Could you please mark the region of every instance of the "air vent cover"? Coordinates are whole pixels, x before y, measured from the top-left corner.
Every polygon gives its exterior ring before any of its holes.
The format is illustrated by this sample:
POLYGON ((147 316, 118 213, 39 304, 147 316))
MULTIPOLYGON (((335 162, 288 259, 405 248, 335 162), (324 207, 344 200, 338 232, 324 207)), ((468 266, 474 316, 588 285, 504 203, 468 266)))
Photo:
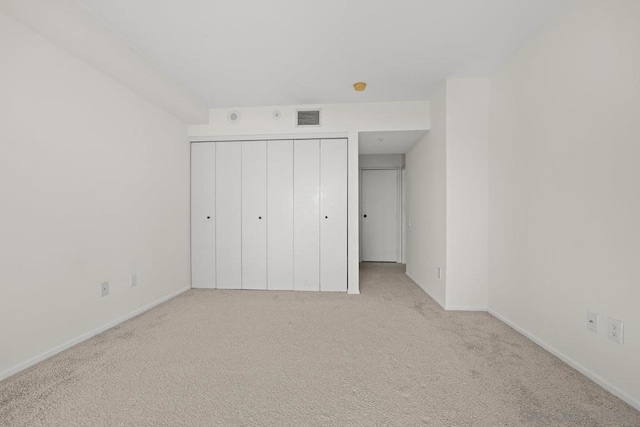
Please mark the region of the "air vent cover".
POLYGON ((321 126, 321 112, 318 108, 314 110, 297 110, 297 126, 321 126))

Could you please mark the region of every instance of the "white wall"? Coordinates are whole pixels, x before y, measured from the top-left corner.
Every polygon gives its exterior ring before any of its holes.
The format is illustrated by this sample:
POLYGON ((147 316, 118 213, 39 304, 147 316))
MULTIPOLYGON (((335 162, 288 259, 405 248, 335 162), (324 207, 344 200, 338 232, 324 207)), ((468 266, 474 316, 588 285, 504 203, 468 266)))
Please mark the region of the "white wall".
POLYGON ((245 137, 254 137, 267 138, 274 137, 283 138, 307 135, 318 137, 329 136, 347 136, 349 145, 348 182, 348 252, 349 262, 348 283, 349 293, 359 293, 359 182, 358 133, 364 131, 398 131, 422 129, 429 129, 430 125, 429 101, 415 102, 342 104, 320 105, 279 106, 230 109, 211 109, 209 125, 189 125, 189 134, 192 141, 231 139, 241 139, 245 137), (296 128, 296 108, 322 108, 322 127, 296 128), (233 110, 239 111, 241 118, 238 123, 230 123, 227 118, 228 113, 233 110), (273 119, 272 113, 275 109, 281 113, 280 119, 273 119))
POLYGON ((377 167, 382 168, 404 168, 405 154, 366 154, 364 155, 359 155, 359 168, 375 168, 377 167))
POLYGON ((431 130, 406 154, 407 216, 408 221, 406 271, 408 275, 443 307, 446 303, 446 169, 446 123, 447 89, 444 84, 431 100, 431 130), (441 279, 437 278, 437 269, 440 265, 442 272, 441 279))
POLYGON ((640 409, 640 272, 638 265, 640 250, 640 131, 638 125, 640 121, 640 2, 633 0, 583 0, 546 27, 491 79, 490 198, 490 310, 561 356, 567 361, 640 409), (621 346, 607 340, 607 315, 625 322, 625 343, 621 346), (598 335, 586 329, 586 310, 598 311, 601 322, 598 335))
POLYGON ((2 203, 0 233, 0 379, 28 365, 35 358, 83 336, 145 306, 189 287, 189 146, 185 124, 0 12, 0 191, 2 203), (110 280, 111 294, 101 299, 100 282, 110 280), (133 271, 138 272, 138 287, 128 288, 128 274, 133 271))
POLYGON ((108 76, 188 123, 206 123, 208 109, 202 101, 172 81, 144 56, 119 35, 113 32, 92 14, 81 7, 77 2, 68 0, 30 0, 26 1, 0 0, 0 10, 6 14, 65 50, 74 56, 86 62, 108 76))
POLYGON ((249 108, 218 108, 209 110, 209 125, 189 125, 189 134, 193 139, 199 137, 266 134, 308 133, 375 131, 391 131, 429 129, 429 101, 418 101, 414 102, 398 102, 343 104, 305 105, 272 106, 249 108), (322 126, 315 128, 296 128, 296 109, 303 108, 322 108, 322 126), (242 119, 237 123, 230 123, 226 117, 231 110, 239 111, 242 119), (275 110, 281 111, 280 119, 273 119, 271 113, 275 110))
POLYGON ((446 81, 447 91, 446 116, 446 238, 447 252, 446 305, 449 310, 486 310, 488 303, 488 149, 489 127, 489 83, 487 79, 450 79, 446 81))
POLYGON ((432 130, 411 149, 406 157, 408 222, 412 223, 407 233, 407 274, 441 305, 448 310, 486 310, 488 297, 488 158, 488 79, 450 79, 443 83, 431 104, 432 130), (440 278, 436 277, 439 266, 441 270, 440 278))

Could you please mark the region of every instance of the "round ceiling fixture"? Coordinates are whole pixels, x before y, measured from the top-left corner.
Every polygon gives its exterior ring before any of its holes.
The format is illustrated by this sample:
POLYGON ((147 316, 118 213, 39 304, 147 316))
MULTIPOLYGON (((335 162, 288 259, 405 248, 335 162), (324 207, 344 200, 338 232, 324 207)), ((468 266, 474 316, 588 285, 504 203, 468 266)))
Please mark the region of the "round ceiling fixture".
POLYGON ((355 91, 360 92, 364 91, 366 88, 367 84, 364 82, 355 82, 353 86, 355 91))
POLYGON ((234 124, 240 121, 241 117, 240 113, 236 110, 233 110, 228 113, 228 121, 233 124, 234 124))

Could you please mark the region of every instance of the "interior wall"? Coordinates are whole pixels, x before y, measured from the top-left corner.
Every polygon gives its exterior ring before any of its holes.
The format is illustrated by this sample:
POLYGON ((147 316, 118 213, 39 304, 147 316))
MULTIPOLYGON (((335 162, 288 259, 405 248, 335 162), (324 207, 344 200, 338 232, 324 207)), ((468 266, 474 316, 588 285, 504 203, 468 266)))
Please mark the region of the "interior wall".
POLYGON ((0 12, 0 192, 2 196, 2 219, 0 227, 0 379, 126 316, 189 287, 189 148, 186 125, 182 122, 0 12), (102 281, 110 281, 110 295, 101 298, 102 281), (137 272, 138 286, 130 289, 128 275, 137 272))
POLYGON ((637 264, 640 251, 640 167, 639 101, 640 97, 640 2, 633 0, 586 0, 578 2, 546 27, 525 47, 518 52, 491 80, 490 196, 490 310, 640 410, 640 378, 638 373, 640 354, 640 271, 637 264), (607 316, 624 321, 624 345, 619 345, 607 339, 607 316), (587 330, 587 309, 600 315, 598 334, 587 330))
POLYGON ((149 60, 121 36, 110 29, 98 18, 75 1, 30 0, 26 1, 0 0, 0 10, 15 20, 68 52, 75 57, 84 61, 96 69, 188 123, 206 123, 208 116, 208 108, 204 103, 170 79, 149 60))
POLYGON ((488 152, 489 126, 489 83, 487 79, 457 79, 447 79, 446 128, 446 237, 447 254, 446 305, 448 310, 486 310, 488 305, 488 152))
POLYGON ((404 168, 405 156, 404 154, 368 154, 362 155, 362 153, 359 157, 359 167, 362 168, 400 168, 400 169, 404 168))
POLYGON ((447 87, 443 84, 431 101, 431 130, 417 142, 406 155, 407 217, 407 244, 406 273, 413 280, 444 308, 446 301, 446 192, 446 127, 447 87), (440 266, 442 276, 438 279, 437 270, 440 266))
POLYGON ((358 140, 360 131, 401 131, 430 128, 430 103, 426 101, 412 102, 363 103, 355 104, 300 105, 218 109, 210 109, 209 125, 192 125, 188 127, 190 137, 193 141, 233 139, 240 140, 245 137, 275 138, 288 138, 300 136, 321 137, 348 136, 348 255, 349 261, 348 276, 348 293, 359 293, 359 154, 358 140), (296 127, 296 109, 317 108, 321 109, 321 127, 296 127), (231 123, 227 117, 230 111, 237 111, 241 118, 237 123, 231 123), (278 119, 273 116, 274 110, 280 112, 278 119))

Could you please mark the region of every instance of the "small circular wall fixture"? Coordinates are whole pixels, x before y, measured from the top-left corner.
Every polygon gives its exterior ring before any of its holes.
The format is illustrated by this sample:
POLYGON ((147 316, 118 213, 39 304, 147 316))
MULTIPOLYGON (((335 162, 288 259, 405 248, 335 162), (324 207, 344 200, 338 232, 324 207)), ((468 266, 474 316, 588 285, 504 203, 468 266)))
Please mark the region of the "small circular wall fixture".
POLYGON ((363 92, 366 88, 367 84, 364 82, 355 82, 353 86, 355 91, 359 92, 363 92))
POLYGON ((240 112, 236 110, 233 110, 228 113, 228 121, 233 124, 235 124, 240 121, 241 117, 240 112))
POLYGON ((281 112, 278 110, 274 110, 272 113, 272 117, 275 121, 276 120, 280 119, 281 115, 281 112))

